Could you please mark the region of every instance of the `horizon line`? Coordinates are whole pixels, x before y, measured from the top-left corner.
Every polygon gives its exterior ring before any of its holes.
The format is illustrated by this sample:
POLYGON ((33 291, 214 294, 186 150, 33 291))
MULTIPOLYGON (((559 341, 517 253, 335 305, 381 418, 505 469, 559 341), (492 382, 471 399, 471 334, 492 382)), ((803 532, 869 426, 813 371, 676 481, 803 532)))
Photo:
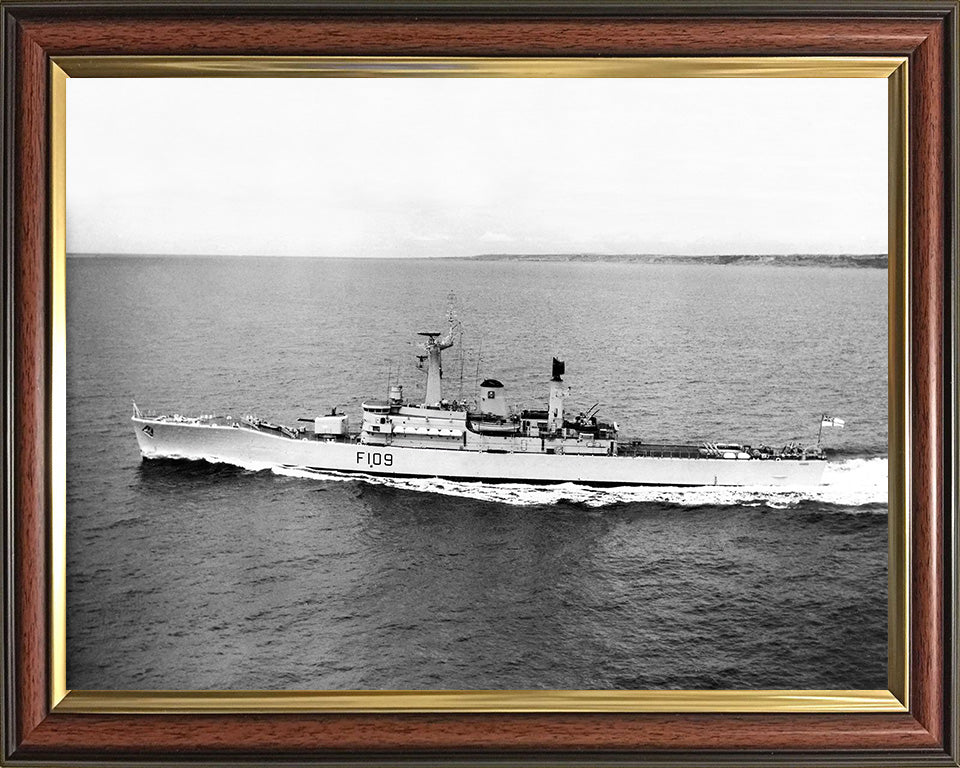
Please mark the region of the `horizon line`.
POLYGON ((100 252, 79 251, 65 253, 68 258, 124 257, 137 258, 280 258, 354 260, 466 260, 499 257, 543 258, 556 257, 579 256, 605 258, 644 257, 710 258, 717 257, 762 257, 766 256, 781 257, 815 256, 820 257, 867 257, 888 256, 887 252, 806 252, 802 251, 750 253, 722 251, 700 254, 688 254, 673 252, 619 252, 615 253, 580 251, 559 251, 547 253, 501 252, 488 252, 469 255, 399 256, 360 256, 281 254, 238 254, 127 252, 100 252))

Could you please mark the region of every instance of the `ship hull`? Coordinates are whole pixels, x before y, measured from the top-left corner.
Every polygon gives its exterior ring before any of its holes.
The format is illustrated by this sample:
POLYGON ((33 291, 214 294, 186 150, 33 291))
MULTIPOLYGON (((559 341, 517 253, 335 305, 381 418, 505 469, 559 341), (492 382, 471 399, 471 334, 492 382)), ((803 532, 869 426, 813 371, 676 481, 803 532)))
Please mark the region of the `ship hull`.
POLYGON ((554 455, 519 451, 506 453, 467 450, 369 445, 353 441, 329 441, 293 438, 246 427, 189 422, 185 423, 134 417, 133 421, 142 457, 204 460, 241 466, 287 466, 334 472, 401 477, 433 477, 486 482, 573 483, 590 485, 723 486, 809 486, 821 484, 826 463, 824 459, 782 460, 554 455))

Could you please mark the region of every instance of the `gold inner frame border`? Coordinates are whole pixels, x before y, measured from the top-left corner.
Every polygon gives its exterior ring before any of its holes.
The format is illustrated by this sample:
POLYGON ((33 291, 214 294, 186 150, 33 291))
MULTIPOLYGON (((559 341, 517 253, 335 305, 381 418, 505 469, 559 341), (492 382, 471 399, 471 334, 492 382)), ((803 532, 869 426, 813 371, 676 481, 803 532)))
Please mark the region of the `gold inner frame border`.
POLYGON ((803 57, 575 58, 154 56, 60 56, 51 58, 49 80, 49 203, 51 299, 50 556, 49 707, 57 713, 173 714, 178 713, 452 713, 501 712, 842 713, 908 711, 910 644, 909 605, 911 512, 909 508, 909 335, 908 62, 906 57, 809 56, 803 57), (168 77, 579 77, 712 78, 746 77, 885 78, 888 82, 888 408, 889 417, 888 578, 888 690, 634 690, 308 691, 136 691, 68 690, 66 681, 66 82, 70 77, 127 78, 168 77))

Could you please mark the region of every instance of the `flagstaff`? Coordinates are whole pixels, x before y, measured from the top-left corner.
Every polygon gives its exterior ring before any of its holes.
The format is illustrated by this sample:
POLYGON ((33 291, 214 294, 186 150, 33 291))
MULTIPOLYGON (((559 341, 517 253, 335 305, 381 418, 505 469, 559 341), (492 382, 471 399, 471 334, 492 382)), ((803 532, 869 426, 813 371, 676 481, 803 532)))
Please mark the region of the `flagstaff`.
POLYGON ((839 429, 843 428, 845 424, 845 420, 838 418, 829 416, 825 413, 823 413, 820 418, 820 422, 817 441, 818 450, 821 446, 823 429, 825 427, 831 427, 839 429))

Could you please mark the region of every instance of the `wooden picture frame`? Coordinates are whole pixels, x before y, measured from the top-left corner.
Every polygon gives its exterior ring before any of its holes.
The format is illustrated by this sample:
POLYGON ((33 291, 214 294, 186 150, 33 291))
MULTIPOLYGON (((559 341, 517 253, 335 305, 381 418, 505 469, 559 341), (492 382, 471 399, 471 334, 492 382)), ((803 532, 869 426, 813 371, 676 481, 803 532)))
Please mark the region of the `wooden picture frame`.
POLYGON ((5 764, 189 762, 433 763, 588 764, 958 764, 956 344, 957 282, 957 2, 816 2, 703 4, 635 3, 454 3, 397 5, 392 3, 110 2, 2 2, 4 221, 4 685, 3 754, 5 764), (908 534, 902 543, 908 562, 903 609, 909 633, 902 641, 906 707, 801 712, 711 705, 615 711, 530 706, 459 708, 324 711, 267 706, 263 696, 233 707, 187 706, 181 695, 147 708, 137 700, 98 708, 93 700, 60 700, 55 663, 58 613, 50 608, 63 555, 49 546, 56 516, 56 439, 58 377, 53 347, 58 313, 57 272, 50 257, 63 230, 54 219, 62 209, 54 169, 62 138, 50 121, 51 105, 58 94, 57 60, 106 56, 555 57, 905 57, 907 64, 907 176, 902 201, 909 226, 903 233, 909 266, 906 400, 908 534))

